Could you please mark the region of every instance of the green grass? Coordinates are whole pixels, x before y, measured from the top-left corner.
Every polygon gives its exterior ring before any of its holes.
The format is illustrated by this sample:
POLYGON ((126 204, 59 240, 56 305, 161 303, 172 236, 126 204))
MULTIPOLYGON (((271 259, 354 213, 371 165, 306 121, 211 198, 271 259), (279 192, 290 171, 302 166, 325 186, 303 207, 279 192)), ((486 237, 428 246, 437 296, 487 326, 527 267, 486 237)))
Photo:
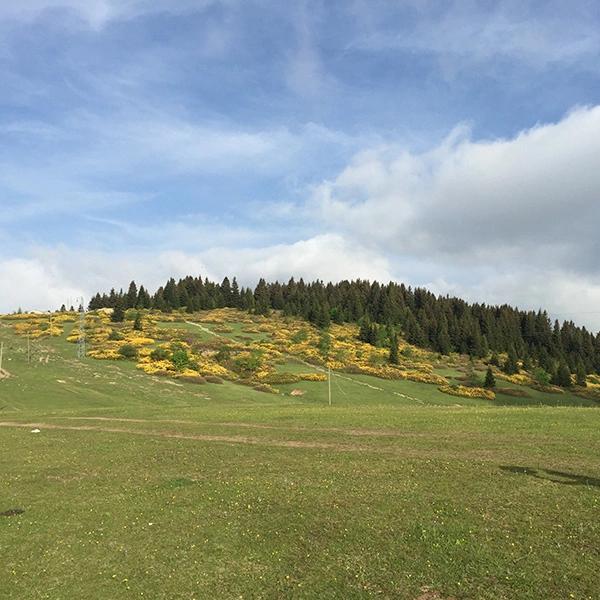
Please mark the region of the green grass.
MULTIPOLYGON (((0 327, 0 336, 7 344, 5 367, 15 376, 0 382, 0 422, 13 424, 0 427, 0 512, 20 507, 25 513, 0 519, 0 599, 59 598, 383 598, 416 599, 425 586, 447 599, 597 599, 600 525, 600 412, 595 408, 539 406, 539 397, 499 399, 498 403, 526 400, 533 406, 492 406, 489 402, 444 396, 435 386, 352 375, 353 381, 333 379, 334 406, 327 407, 327 384, 306 382, 280 387, 281 395, 261 393, 244 386, 176 384, 140 373, 131 362, 75 361, 75 347, 61 338, 40 342, 35 355, 51 354, 48 364, 27 364, 23 341, 0 327), (294 387, 307 391, 302 397, 288 395, 294 387), (42 433, 30 433, 36 423, 42 433)), ((284 366, 306 373, 307 366, 284 366)))

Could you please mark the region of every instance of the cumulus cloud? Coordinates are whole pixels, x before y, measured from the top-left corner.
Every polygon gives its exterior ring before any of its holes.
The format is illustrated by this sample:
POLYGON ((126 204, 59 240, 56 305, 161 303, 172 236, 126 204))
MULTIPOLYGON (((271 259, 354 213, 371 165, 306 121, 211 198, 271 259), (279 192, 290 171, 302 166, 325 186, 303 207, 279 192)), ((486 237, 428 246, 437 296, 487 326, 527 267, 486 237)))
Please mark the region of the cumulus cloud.
POLYGON ((598 302, 600 202, 600 106, 575 109, 557 123, 536 126, 510 139, 476 141, 469 139, 468 130, 460 128, 436 148, 424 154, 414 154, 388 146, 359 154, 336 178, 317 186, 311 203, 329 227, 377 252, 394 253, 396 264, 404 264, 404 270, 413 274, 412 283, 429 284, 442 292, 454 292, 479 300, 517 303, 534 308, 541 306, 600 328, 600 315, 593 317, 598 302))
POLYGON ((204 260, 218 273, 239 273, 248 284, 262 277, 272 280, 287 280, 292 276, 296 278, 332 280, 363 278, 386 281, 391 279, 390 265, 385 257, 339 235, 331 234, 322 234, 311 238, 290 243, 251 249, 216 248, 203 253, 204 260))
POLYGON ((380 244, 397 252, 421 257, 435 255, 444 260, 513 262, 519 259, 542 266, 559 264, 564 267, 596 272, 599 266, 592 258, 598 251, 597 229, 600 223, 600 107, 578 109, 556 124, 539 125, 511 139, 472 141, 459 132, 428 153, 417 155, 388 148, 362 153, 333 180, 321 184, 315 191, 314 202, 327 222, 363 239, 380 244))
POLYGON ((70 300, 74 303, 76 298, 83 295, 83 288, 69 283, 63 276, 60 267, 50 264, 45 264, 41 261, 33 259, 16 258, 7 260, 0 260, 0 312, 14 311, 19 307, 30 310, 46 310, 59 307, 70 300))
POLYGON ((58 308, 62 304, 82 295, 87 299, 97 291, 108 291, 111 287, 126 288, 131 279, 154 290, 170 277, 183 277, 189 275, 201 275, 213 280, 220 280, 225 276, 237 276, 241 284, 254 286, 260 277, 272 280, 288 281, 289 277, 331 280, 362 278, 378 279, 384 281, 392 279, 388 260, 336 235, 323 234, 309 239, 260 248, 222 247, 198 252, 175 250, 126 252, 122 251, 109 252, 73 251, 67 247, 41 248, 33 250, 28 258, 0 260, 0 312, 12 311, 21 306, 25 309, 44 310, 58 308))

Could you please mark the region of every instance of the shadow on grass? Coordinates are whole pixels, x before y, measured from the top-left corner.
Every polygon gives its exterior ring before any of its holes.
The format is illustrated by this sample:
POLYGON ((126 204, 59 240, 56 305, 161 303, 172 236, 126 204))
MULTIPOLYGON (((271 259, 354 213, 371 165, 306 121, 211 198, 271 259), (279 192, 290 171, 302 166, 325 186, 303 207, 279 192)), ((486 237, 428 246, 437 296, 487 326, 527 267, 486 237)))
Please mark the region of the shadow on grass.
POLYGON ((537 469, 528 467, 516 466, 501 466, 500 469, 511 473, 528 475, 536 478, 546 480, 565 485, 583 485, 587 486, 600 487, 600 479, 587 476, 547 469, 537 469))
POLYGON ((17 516, 22 514, 26 511, 25 510, 20 508, 13 508, 15 509, 10 509, 6 511, 0 513, 0 517, 8 517, 17 516))

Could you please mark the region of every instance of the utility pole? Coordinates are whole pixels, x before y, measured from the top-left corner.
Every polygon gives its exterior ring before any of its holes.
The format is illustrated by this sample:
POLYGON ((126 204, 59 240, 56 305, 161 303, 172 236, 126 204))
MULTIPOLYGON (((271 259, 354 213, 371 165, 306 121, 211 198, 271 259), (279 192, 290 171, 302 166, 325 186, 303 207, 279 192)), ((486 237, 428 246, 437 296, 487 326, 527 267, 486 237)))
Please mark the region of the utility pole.
POLYGON ((331 390, 331 368, 332 367, 328 366, 328 403, 330 407, 332 405, 331 390))

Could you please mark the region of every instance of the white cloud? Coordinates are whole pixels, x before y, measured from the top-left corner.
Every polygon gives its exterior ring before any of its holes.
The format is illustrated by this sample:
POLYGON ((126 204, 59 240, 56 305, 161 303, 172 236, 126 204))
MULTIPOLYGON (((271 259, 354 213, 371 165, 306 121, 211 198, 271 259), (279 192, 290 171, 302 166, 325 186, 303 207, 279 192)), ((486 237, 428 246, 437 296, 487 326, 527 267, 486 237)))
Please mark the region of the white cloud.
POLYGON ((588 260, 598 246, 597 230, 600 223, 600 106, 575 110, 559 123, 534 127, 509 140, 475 141, 456 136, 426 154, 416 155, 390 148, 362 153, 335 179, 322 184, 315 190, 314 203, 328 223, 364 241, 369 240, 399 253, 446 256, 453 260, 514 262, 518 258, 543 264, 547 261, 557 261, 565 267, 597 270, 598 265, 588 260))
POLYGON ((223 275, 229 273, 238 274, 239 279, 251 283, 262 277, 271 280, 287 280, 292 276, 296 278, 332 280, 363 278, 386 281, 391 279, 390 265, 385 257, 335 234, 322 234, 308 239, 272 246, 250 249, 216 248, 201 254, 213 271, 223 275))
POLYGON ((519 270, 512 272, 495 273, 491 270, 479 280, 469 285, 455 281, 451 282, 441 279, 427 282, 426 286, 435 293, 448 294, 469 300, 494 304, 508 304, 522 308, 547 309, 551 319, 572 320, 576 323, 585 325, 595 332, 600 331, 600 277, 581 276, 562 271, 550 269, 544 272, 534 272, 519 270))
POLYGON ((87 299, 98 291, 107 291, 111 288, 125 288, 132 279, 154 291, 170 277, 180 278, 189 275, 201 275, 213 280, 220 280, 225 276, 237 276, 241 284, 255 285, 260 277, 275 280, 286 281, 291 277, 310 279, 319 278, 327 280, 366 278, 388 281, 391 277, 388 260, 335 235, 321 235, 305 240, 258 248, 223 247, 197 252, 176 250, 95 252, 80 250, 75 252, 65 246, 33 249, 28 258, 0 259, 0 312, 9 312, 21 306, 25 309, 44 310, 58 308, 62 303, 81 295, 87 299))
POLYGON ((45 310, 57 308, 71 300, 75 304, 75 298, 83 296, 83 288, 70 284, 57 265, 46 264, 36 259, 20 259, 0 260, 0 311, 6 312, 13 311, 20 307, 27 310, 45 310))
POLYGON ((600 315, 594 316, 599 299, 600 265, 597 261, 600 249, 600 107, 578 108, 558 123, 537 126, 510 139, 473 141, 460 131, 426 154, 412 154, 390 146, 360 153, 337 177, 318 186, 310 205, 325 221, 325 226, 377 253, 392 256, 410 278, 408 283, 430 285, 442 292, 454 292, 467 298, 516 304, 531 308, 543 307, 600 330, 600 315))

